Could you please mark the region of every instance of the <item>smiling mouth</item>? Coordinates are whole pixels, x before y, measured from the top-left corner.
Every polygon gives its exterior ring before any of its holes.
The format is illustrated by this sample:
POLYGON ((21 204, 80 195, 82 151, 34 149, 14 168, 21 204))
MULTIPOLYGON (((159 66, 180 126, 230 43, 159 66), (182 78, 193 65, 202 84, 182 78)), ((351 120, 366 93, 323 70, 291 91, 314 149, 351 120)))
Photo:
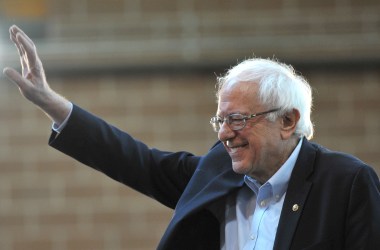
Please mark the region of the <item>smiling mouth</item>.
POLYGON ((243 145, 234 146, 230 146, 226 145, 229 153, 233 154, 238 152, 243 148, 247 146, 247 144, 243 144, 243 145))

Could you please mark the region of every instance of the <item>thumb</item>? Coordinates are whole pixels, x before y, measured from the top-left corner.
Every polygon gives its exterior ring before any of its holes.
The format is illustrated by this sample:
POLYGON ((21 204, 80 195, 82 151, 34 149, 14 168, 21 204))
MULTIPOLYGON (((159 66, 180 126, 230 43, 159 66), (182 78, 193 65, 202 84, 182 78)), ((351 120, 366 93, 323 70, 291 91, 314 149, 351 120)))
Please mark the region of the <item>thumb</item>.
POLYGON ((27 79, 23 78, 20 73, 16 71, 16 70, 12 68, 7 67, 3 69, 3 74, 12 82, 17 85, 20 89, 24 89, 26 88, 28 84, 27 83, 27 79))

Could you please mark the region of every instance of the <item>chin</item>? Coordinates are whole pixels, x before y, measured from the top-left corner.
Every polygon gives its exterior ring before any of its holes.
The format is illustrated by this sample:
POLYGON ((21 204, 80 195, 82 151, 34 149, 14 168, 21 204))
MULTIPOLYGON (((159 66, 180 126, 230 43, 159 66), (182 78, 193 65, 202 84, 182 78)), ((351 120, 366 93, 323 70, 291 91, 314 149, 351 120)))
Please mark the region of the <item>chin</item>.
POLYGON ((232 168, 235 173, 240 174, 247 174, 249 172, 249 168, 240 163, 232 163, 232 168))

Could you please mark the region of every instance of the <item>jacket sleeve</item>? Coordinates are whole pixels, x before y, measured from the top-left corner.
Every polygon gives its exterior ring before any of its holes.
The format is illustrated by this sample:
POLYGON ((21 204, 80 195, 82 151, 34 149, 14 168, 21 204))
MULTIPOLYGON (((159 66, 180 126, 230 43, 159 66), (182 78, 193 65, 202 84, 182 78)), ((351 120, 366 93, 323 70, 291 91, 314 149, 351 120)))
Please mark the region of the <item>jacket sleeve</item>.
POLYGON ((379 179, 372 168, 365 166, 360 168, 356 174, 351 187, 347 216, 346 237, 345 249, 372 249, 370 250, 380 249, 380 188, 379 179))
POLYGON ((186 152, 166 152, 155 149, 150 149, 143 143, 133 138, 128 134, 110 125, 101 119, 74 105, 71 116, 62 132, 58 134, 53 131, 49 140, 49 145, 86 165, 102 172, 113 179, 157 200, 166 206, 174 208, 182 193, 194 172, 201 158, 186 152))

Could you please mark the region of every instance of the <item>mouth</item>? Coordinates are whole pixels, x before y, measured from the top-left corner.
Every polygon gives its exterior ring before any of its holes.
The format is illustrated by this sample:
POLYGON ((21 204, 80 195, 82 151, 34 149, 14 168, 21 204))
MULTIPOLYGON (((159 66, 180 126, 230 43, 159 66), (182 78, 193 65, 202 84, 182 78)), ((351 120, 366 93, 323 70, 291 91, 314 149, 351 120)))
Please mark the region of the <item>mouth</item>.
POLYGON ((233 145, 227 145, 230 143, 226 143, 226 146, 227 150, 230 154, 234 154, 237 153, 246 147, 249 144, 233 145))

